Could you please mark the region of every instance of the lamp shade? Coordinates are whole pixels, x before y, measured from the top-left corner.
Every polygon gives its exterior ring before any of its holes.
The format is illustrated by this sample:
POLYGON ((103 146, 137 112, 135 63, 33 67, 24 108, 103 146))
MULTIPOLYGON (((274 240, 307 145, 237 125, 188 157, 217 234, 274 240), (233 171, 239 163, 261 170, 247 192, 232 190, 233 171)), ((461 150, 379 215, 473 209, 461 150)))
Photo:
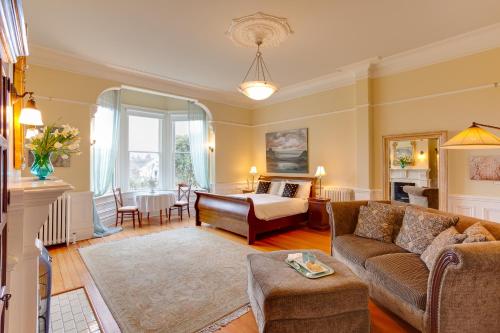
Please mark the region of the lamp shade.
POLYGON ((242 83, 239 87, 239 91, 251 99, 256 100, 264 100, 268 98, 277 91, 277 87, 273 83, 265 81, 248 81, 242 83))
POLYGON ((34 104, 27 103, 26 107, 23 108, 20 115, 19 120, 20 123, 26 125, 33 125, 38 126, 43 125, 42 116, 41 118, 41 113, 36 107, 34 104))
POLYGON ((322 166, 318 166, 315 174, 315 177, 320 177, 318 178, 325 176, 326 174, 325 168, 322 166))
POLYGON ((488 131, 474 124, 473 125, 457 134, 441 146, 441 148, 448 149, 500 149, 500 138, 488 131))
POLYGON ((253 175, 256 175, 257 174, 257 170, 256 166, 251 166, 249 173, 253 175))

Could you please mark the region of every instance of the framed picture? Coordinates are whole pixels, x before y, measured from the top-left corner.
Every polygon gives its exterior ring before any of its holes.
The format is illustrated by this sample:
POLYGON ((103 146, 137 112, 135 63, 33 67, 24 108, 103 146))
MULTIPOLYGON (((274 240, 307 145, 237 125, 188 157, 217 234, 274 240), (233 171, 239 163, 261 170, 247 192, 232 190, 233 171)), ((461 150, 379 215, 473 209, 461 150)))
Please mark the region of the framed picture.
POLYGON ((500 181, 500 155, 495 156, 471 156, 469 162, 469 172, 471 180, 496 181, 500 181))
POLYGON ((410 157, 410 162, 407 164, 411 166, 414 165, 414 159, 416 147, 416 141, 394 141, 392 144, 392 155, 391 157, 393 166, 398 166, 400 165, 399 161, 399 157, 406 156, 410 157))
POLYGON ((297 129, 266 133, 266 165, 268 173, 309 173, 308 156, 308 128, 300 128, 302 129, 297 129))

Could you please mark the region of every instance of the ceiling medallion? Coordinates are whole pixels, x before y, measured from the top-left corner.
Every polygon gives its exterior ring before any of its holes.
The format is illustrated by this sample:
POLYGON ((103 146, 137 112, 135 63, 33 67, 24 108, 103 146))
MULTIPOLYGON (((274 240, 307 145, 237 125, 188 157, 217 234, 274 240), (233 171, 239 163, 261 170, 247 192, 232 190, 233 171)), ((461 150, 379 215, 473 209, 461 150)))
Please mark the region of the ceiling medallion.
POLYGON ((288 35, 293 33, 286 19, 258 12, 252 15, 239 18, 233 20, 231 25, 226 33, 229 37, 236 45, 244 47, 253 47, 257 46, 257 51, 255 57, 238 89, 242 93, 248 97, 255 100, 263 100, 268 98, 278 90, 278 86, 271 81, 271 76, 262 56, 261 47, 275 47, 287 39, 288 35))
POLYGON ((289 35, 293 33, 286 18, 283 18, 266 14, 258 11, 257 13, 239 18, 233 19, 231 24, 226 33, 231 40, 238 46, 254 48, 257 40, 262 42, 261 47, 275 47, 286 40, 289 35))

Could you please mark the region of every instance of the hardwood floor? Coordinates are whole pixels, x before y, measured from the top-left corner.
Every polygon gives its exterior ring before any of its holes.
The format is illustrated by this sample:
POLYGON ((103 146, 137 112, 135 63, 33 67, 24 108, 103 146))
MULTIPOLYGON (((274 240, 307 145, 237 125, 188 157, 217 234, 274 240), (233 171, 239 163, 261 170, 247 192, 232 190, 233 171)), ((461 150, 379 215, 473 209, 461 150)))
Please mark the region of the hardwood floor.
MULTIPOLYGON (((158 218, 151 218, 150 222, 144 219, 142 228, 132 228, 132 222, 124 221, 124 230, 117 234, 102 238, 81 241, 74 245, 48 248, 53 260, 53 280, 52 293, 56 294, 84 286, 87 290, 99 318, 101 328, 108 333, 120 332, 117 325, 100 294, 78 252, 78 248, 84 247, 99 243, 106 242, 178 228, 194 226, 194 219, 181 221, 175 219, 160 226, 158 218)), ((329 231, 318 231, 306 228, 302 228, 279 233, 274 233, 254 243, 252 247, 262 251, 270 251, 288 249, 318 249, 330 254, 330 238, 329 231)), ((369 306, 371 314, 371 333, 394 332, 419 332, 393 315, 370 302, 369 306)), ((249 312, 222 329, 220 333, 254 333, 258 332, 253 314, 249 312)), ((201 229, 246 245, 246 239, 228 232, 203 225, 201 229)))

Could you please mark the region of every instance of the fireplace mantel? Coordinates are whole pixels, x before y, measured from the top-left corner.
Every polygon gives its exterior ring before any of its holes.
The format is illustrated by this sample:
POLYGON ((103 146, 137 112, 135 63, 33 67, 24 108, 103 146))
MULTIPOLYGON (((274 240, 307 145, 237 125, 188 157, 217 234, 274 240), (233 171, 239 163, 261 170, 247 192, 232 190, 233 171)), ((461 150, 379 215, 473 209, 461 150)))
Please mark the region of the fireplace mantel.
POLYGON ((389 171, 389 175, 391 183, 398 182, 410 182, 415 183, 416 186, 426 187, 430 187, 430 181, 429 175, 430 169, 424 168, 391 168, 389 171))
POLYGON ((8 187, 9 191, 9 203, 7 217, 8 236, 7 261, 7 284, 12 295, 7 313, 7 331, 13 333, 38 332, 38 264, 38 258, 41 252, 41 246, 37 240, 37 235, 48 214, 49 205, 65 192, 74 189, 71 185, 59 179, 50 179, 41 181, 34 178, 15 178, 9 179, 8 187))

